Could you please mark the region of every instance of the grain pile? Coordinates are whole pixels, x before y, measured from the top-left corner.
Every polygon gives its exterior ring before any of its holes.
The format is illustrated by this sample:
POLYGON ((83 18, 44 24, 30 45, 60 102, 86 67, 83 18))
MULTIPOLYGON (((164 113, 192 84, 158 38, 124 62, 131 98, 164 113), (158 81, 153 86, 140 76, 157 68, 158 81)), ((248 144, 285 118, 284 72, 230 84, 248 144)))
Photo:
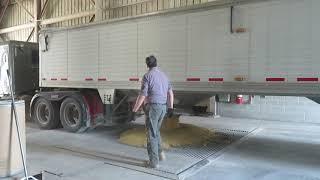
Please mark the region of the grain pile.
MULTIPOLYGON (((171 147, 176 147, 189 145, 198 146, 203 146, 207 145, 210 139, 214 138, 215 134, 211 131, 205 128, 198 127, 193 125, 179 123, 178 117, 174 118, 169 118, 164 121, 161 128, 162 143, 163 149, 168 149, 171 147)), ((146 134, 145 127, 142 126, 131 129, 121 133, 119 140, 121 143, 126 144, 133 146, 140 147, 146 147, 146 134)))

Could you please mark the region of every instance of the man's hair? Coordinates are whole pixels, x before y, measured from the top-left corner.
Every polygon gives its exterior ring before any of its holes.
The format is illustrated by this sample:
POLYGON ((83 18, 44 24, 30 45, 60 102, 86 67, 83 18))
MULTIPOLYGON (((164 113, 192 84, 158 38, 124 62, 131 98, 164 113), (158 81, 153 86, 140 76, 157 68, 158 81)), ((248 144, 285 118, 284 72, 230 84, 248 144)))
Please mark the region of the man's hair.
POLYGON ((152 55, 146 58, 146 64, 148 68, 152 68, 157 66, 157 59, 152 55))

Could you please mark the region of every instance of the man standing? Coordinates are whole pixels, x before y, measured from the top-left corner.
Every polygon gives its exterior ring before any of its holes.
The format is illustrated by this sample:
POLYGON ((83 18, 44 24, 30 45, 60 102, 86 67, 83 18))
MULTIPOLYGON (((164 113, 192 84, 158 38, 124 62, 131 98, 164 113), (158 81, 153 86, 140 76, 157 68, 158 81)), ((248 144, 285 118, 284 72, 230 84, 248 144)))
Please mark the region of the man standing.
POLYGON ((132 111, 137 112, 141 105, 145 102, 145 109, 147 136, 147 148, 149 159, 148 166, 152 168, 157 168, 158 166, 159 160, 164 160, 165 158, 164 152, 162 151, 161 144, 161 139, 160 132, 161 124, 165 115, 172 116, 173 112, 173 105, 174 97, 172 89, 170 85, 167 77, 157 66, 157 60, 154 56, 150 56, 146 58, 146 64, 149 70, 143 77, 141 89, 140 94, 137 99, 134 107, 132 111), (166 112, 168 103, 168 113, 166 112))

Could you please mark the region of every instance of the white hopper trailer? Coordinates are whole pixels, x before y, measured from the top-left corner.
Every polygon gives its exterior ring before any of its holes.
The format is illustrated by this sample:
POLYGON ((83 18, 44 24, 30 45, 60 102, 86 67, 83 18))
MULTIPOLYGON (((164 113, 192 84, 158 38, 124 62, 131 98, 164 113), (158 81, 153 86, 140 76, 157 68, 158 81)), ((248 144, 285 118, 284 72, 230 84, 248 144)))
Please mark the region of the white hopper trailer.
POLYGON ((320 75, 320 25, 318 18, 320 14, 320 1, 316 0, 301 1, 297 0, 271 0, 267 1, 229 0, 218 0, 207 4, 126 18, 71 28, 49 28, 41 31, 40 36, 39 92, 34 96, 31 105, 32 117, 44 128, 49 129, 57 127, 61 121, 64 128, 73 132, 81 131, 99 124, 117 123, 126 122, 130 113, 131 105, 139 91, 142 76, 146 72, 145 57, 152 54, 156 56, 160 67, 169 77, 176 95, 177 105, 194 105, 205 98, 218 94, 279 95, 317 97, 320 93, 319 79, 320 75))

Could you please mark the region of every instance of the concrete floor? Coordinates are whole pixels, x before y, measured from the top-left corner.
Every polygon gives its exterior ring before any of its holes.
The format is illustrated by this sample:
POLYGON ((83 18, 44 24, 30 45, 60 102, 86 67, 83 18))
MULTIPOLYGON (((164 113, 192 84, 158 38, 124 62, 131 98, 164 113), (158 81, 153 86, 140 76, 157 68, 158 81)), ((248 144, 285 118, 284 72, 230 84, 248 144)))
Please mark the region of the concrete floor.
POLYGON ((255 134, 250 135, 245 141, 226 152, 221 156, 215 159, 211 159, 211 164, 203 169, 198 173, 189 178, 189 180, 210 179, 222 179, 231 180, 229 179, 246 180, 256 179, 263 180, 281 180, 285 179, 296 180, 320 180, 320 138, 319 127, 300 124, 291 125, 284 123, 278 123, 262 122, 260 131, 255 134))
MULTIPOLYGON (((199 126, 213 125, 218 128, 229 128, 243 130, 251 130, 258 127, 259 129, 237 143, 228 147, 218 158, 209 158, 210 164, 202 168, 185 179, 189 180, 215 179, 238 180, 246 180, 255 179, 264 180, 268 179, 273 180, 281 179, 300 180, 320 180, 320 125, 311 124, 291 123, 266 121, 242 119, 226 118, 220 118, 216 119, 193 117, 182 117, 181 122, 192 122, 196 121, 199 126)), ((29 169, 31 174, 39 173, 40 170, 46 170, 56 174, 63 172, 63 178, 55 176, 49 179, 94 179, 96 180, 113 179, 137 179, 135 180, 153 179, 158 180, 163 178, 137 171, 106 164, 104 159, 95 158, 55 148, 50 148, 29 142, 27 145, 27 153, 29 169)), ((27 131, 27 142, 29 137, 36 136, 41 131, 29 124, 27 131)), ((46 141, 50 141, 50 137, 46 137, 42 135, 40 138, 46 141)), ((104 135, 103 131, 98 131, 98 135, 104 135)), ((87 134, 81 134, 84 138, 87 134)), ((58 133, 61 131, 54 130, 58 133)))

